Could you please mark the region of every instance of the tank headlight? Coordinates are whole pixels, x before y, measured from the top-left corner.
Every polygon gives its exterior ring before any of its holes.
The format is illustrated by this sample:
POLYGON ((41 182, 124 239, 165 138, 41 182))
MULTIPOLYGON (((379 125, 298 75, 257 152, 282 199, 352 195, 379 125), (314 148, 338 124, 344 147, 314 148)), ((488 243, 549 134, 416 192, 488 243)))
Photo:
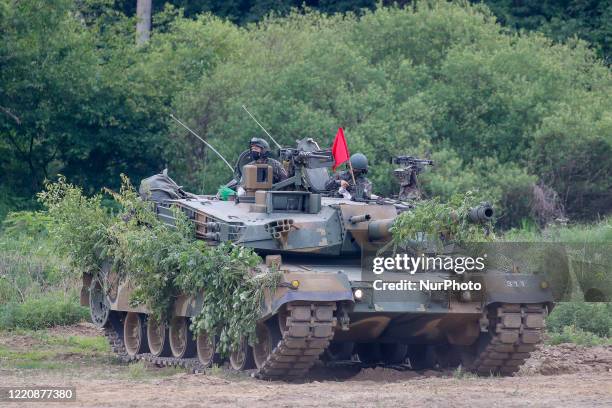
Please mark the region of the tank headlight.
POLYGON ((292 280, 291 283, 291 288, 294 289, 298 289, 300 285, 300 284, 299 280, 292 280))
POLYGON ((353 293, 354 294, 354 298, 359 301, 360 300, 362 300, 364 293, 362 289, 355 289, 353 293))
POLYGON ((549 287, 549 283, 546 281, 541 281, 540 285, 541 289, 547 289, 549 287))

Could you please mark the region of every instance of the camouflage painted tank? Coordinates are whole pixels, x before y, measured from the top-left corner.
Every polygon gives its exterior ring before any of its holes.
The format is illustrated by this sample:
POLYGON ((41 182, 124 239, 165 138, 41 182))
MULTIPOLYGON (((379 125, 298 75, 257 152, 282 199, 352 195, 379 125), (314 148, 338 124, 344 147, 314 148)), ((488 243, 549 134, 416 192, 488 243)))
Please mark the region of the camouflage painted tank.
MULTIPOLYGON (((257 343, 252 346, 245 343, 229 357, 230 366, 237 370, 254 369, 258 377, 268 379, 287 379, 303 376, 320 359, 328 362, 350 360, 364 364, 383 364, 416 368, 459 365, 479 373, 510 374, 516 371, 542 339, 545 315, 552 302, 550 291, 544 290, 540 277, 515 273, 490 273, 480 278, 485 289, 475 293, 451 289, 444 291, 407 290, 395 298, 389 298, 375 290, 371 275, 363 273, 362 255, 389 242, 394 219, 403 211, 410 211, 410 203, 389 199, 354 201, 329 196, 324 187, 333 161, 330 152, 323 150, 311 139, 300 141, 295 149, 281 149, 281 158, 290 173, 289 179, 272 185, 271 167, 265 164, 245 165, 246 155, 242 155, 236 167, 237 179, 243 180, 245 195, 238 197, 197 196, 185 193, 165 174, 143 181, 143 187, 148 199, 154 200, 159 217, 169 223, 173 222, 171 206, 179 206, 195 224, 197 237, 212 245, 227 241, 252 248, 261 256, 263 272, 273 267, 283 273, 278 288, 266 296, 257 325, 257 343)), ((182 296, 176 300, 173 315, 168 325, 148 321, 146 307, 132 308, 128 301, 131 290, 129 283, 115 281, 109 272, 105 278, 113 289, 105 293, 99 281, 84 281, 83 302, 90 305, 94 322, 105 327, 116 351, 125 359, 145 358, 160 364, 207 366, 219 361, 214 340, 204 334, 193 340, 188 322, 201 308, 202 298, 182 296)), ((438 280, 452 278, 447 271, 429 271, 416 274, 419 279, 438 280)), ((492 208, 474 209, 474 219, 492 217, 492 208)), ((412 167, 421 163, 403 159, 412 167)))

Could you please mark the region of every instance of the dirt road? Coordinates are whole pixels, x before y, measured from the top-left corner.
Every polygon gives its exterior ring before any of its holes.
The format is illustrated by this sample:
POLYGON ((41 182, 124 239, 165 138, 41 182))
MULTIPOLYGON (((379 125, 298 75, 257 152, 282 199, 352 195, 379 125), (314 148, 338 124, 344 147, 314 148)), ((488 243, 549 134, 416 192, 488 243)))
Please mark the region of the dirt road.
MULTIPOLYGON (((582 348, 571 345, 544 348, 533 357, 519 376, 508 378, 478 378, 458 372, 401 372, 380 368, 357 371, 337 368, 331 374, 314 373, 312 377, 300 383, 265 382, 219 369, 202 374, 187 374, 174 369, 149 367, 140 364, 129 366, 119 365, 109 356, 84 340, 90 334, 77 331, 75 337, 55 333, 48 337, 0 335, 0 386, 76 386, 77 402, 63 404, 70 407, 145 407, 149 408, 214 406, 267 407, 384 407, 390 406, 433 407, 606 407, 612 406, 612 347, 582 348), (25 355, 40 362, 49 357, 64 364, 48 366, 24 364, 25 355), (15 353, 19 348, 23 348, 21 356, 15 353), (74 338, 71 342, 57 339, 74 338)), ((24 403, 0 403, 0 406, 16 407, 39 406, 44 404, 24 403)))
MULTIPOLYGON (((3 377, 3 385, 65 385, 75 386, 77 391, 77 402, 69 406, 90 407, 143 407, 147 408, 205 406, 278 407, 375 407, 398 406, 449 407, 607 407, 612 406, 612 373, 598 373, 504 378, 464 379, 427 377, 388 382, 362 381, 357 380, 314 382, 298 384, 271 383, 250 379, 230 379, 204 374, 178 374, 167 378, 154 380, 102 379, 92 378, 88 375, 82 376, 51 375, 47 373, 31 374, 23 377, 11 376, 3 377)), ((25 403, 18 406, 38 406, 25 403)))

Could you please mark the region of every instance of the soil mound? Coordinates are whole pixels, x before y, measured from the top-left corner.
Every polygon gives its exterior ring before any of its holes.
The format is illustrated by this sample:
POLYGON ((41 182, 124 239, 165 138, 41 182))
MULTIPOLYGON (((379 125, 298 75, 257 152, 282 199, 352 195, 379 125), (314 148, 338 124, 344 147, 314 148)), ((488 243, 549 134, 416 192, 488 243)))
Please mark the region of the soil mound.
POLYGON ((580 346, 573 344, 561 344, 553 346, 544 346, 535 351, 520 370, 519 375, 529 375, 533 374, 552 375, 568 373, 587 372, 612 372, 612 345, 590 347, 580 346))

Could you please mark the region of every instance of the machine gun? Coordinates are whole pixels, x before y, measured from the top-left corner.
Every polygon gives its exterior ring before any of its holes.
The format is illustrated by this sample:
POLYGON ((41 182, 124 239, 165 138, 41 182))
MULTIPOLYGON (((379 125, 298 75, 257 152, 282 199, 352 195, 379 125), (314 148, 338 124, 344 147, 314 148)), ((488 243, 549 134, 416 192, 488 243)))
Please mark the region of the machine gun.
POLYGON ((295 172, 295 168, 305 168, 309 169, 322 168, 327 168, 333 166, 334 160, 331 150, 323 150, 309 151, 293 148, 280 148, 280 157, 282 162, 288 162, 295 172))
POLYGON ((393 157, 391 161, 392 164, 400 165, 401 167, 394 169, 394 175, 400 184, 400 190, 398 199, 402 201, 407 200, 417 200, 421 198, 421 194, 418 183, 417 175, 425 170, 425 166, 433 166, 434 164, 432 160, 426 159, 422 159, 411 156, 402 155, 393 157))
POLYGON ((329 178, 328 169, 333 166, 334 160, 331 150, 321 150, 313 139, 303 139, 298 142, 298 148, 281 148, 279 156, 281 161, 289 173, 289 178, 273 185, 273 190, 284 190, 289 189, 310 191, 317 193, 325 190, 325 184, 329 178))

